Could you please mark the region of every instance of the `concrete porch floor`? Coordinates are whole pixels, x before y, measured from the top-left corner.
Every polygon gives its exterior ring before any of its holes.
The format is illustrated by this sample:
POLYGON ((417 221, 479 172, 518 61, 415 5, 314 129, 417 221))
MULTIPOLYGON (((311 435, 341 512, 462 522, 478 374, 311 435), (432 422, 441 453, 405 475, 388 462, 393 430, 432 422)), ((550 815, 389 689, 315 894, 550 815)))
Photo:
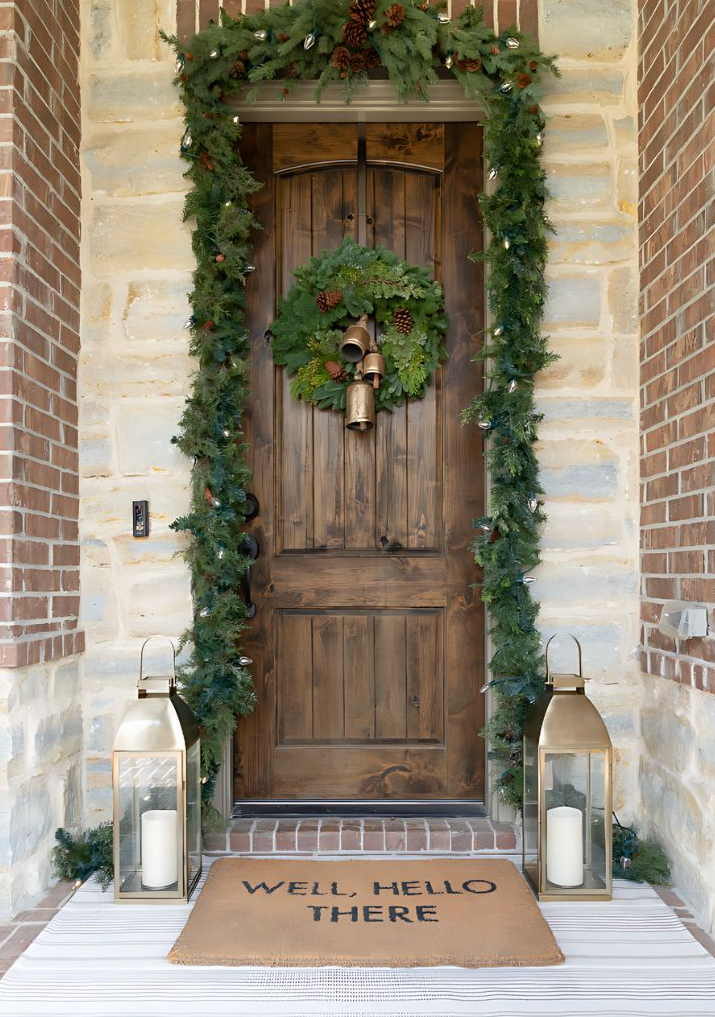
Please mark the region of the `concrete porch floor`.
POLYGON ((16 1017, 45 1017, 68 1014, 100 1017, 181 1015, 193 1017, 218 1012, 228 1015, 299 1014, 403 1015, 420 1013, 450 1017, 467 1014, 473 1017, 512 1017, 523 1012, 527 999, 531 1014, 559 1017, 640 1017, 643 1013, 683 1017, 711 1014, 715 990, 715 942, 703 932, 674 892, 618 881, 612 904, 546 904, 541 907, 567 959, 558 968, 432 969, 362 969, 176 968, 164 959, 193 906, 115 907, 110 890, 103 894, 92 879, 76 892, 70 884, 60 884, 35 908, 1 929, 0 954, 4 977, 0 984, 0 1014, 16 1017))

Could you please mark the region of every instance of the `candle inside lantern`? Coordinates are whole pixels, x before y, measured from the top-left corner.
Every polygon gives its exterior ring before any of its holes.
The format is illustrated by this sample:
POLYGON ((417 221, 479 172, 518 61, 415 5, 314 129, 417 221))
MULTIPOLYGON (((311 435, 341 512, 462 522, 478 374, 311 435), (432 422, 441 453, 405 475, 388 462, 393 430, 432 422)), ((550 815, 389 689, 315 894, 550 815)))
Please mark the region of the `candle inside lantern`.
POLYGON ((142 874, 142 885, 149 889, 161 889, 169 887, 178 881, 178 835, 177 810, 148 810, 141 815, 142 874))
POLYGON ((546 873, 548 881, 559 886, 573 887, 582 885, 584 877, 583 864, 583 819, 581 811, 571 807, 562 806, 547 810, 546 837, 547 841, 546 862, 546 873))

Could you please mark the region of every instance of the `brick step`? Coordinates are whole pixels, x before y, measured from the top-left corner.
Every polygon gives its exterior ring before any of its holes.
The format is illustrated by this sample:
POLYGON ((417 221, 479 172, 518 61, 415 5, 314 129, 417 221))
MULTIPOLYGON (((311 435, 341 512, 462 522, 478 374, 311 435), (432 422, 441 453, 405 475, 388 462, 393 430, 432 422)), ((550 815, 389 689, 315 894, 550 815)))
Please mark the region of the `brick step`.
POLYGON ((209 834, 204 838, 204 850, 209 854, 244 853, 303 853, 418 852, 493 853, 497 851, 514 852, 518 845, 516 830, 513 824, 495 822, 487 818, 349 818, 331 817, 296 819, 234 819, 228 831, 209 834))

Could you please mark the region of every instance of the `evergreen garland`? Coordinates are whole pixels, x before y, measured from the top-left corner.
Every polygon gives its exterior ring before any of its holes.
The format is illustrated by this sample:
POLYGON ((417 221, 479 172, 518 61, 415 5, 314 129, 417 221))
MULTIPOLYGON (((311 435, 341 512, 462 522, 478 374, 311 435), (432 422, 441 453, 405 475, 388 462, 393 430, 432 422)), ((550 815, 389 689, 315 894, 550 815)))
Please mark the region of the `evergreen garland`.
POLYGON ((505 799, 518 807, 521 799, 521 726, 527 707, 542 688, 544 665, 535 623, 538 608, 529 593, 527 573, 539 562, 538 535, 543 518, 534 446, 538 421, 533 398, 534 376, 551 358, 539 329, 545 294, 543 271, 546 259, 545 177, 539 159, 544 120, 538 98, 538 79, 543 72, 557 73, 553 61, 514 28, 497 34, 482 23, 481 10, 469 7, 453 21, 426 0, 298 0, 293 4, 234 19, 224 14, 185 45, 170 37, 177 54, 177 79, 187 114, 181 148, 191 185, 184 216, 195 223, 192 242, 196 260, 189 327, 197 372, 176 443, 194 462, 191 509, 174 527, 191 535, 186 555, 191 571, 195 604, 193 624, 183 638, 191 656, 181 675, 183 692, 200 722, 206 797, 210 795, 226 738, 234 728, 236 715, 248 713, 256 702, 252 682, 242 663, 239 646, 247 609, 237 591, 248 560, 241 553, 240 535, 247 508, 245 490, 249 481, 241 421, 245 403, 249 340, 244 324, 246 274, 250 273, 251 230, 257 227, 247 203, 257 184, 240 160, 240 124, 231 107, 232 99, 249 100, 256 84, 276 78, 279 95, 287 97, 298 81, 315 80, 317 102, 329 81, 343 81, 346 101, 374 67, 385 68, 401 100, 426 100, 441 68, 451 70, 469 97, 480 99, 486 110, 485 159, 496 190, 480 199, 488 232, 489 302, 494 322, 482 355, 488 361, 488 388, 466 407, 464 419, 478 423, 489 442, 487 457, 491 478, 491 515, 477 523, 474 557, 484 570, 483 597, 490 613, 495 652, 490 665, 498 703, 487 728, 492 754, 504 764, 497 786, 505 799))
POLYGON ((421 399, 436 368, 446 355, 443 339, 448 327, 440 285, 431 279, 427 270, 407 263, 382 247, 367 248, 346 237, 338 248, 293 271, 297 281, 285 300, 281 301, 279 317, 271 324, 273 359, 295 376, 290 389, 295 398, 306 400, 322 408, 345 409, 347 386, 353 381, 358 364, 340 362, 340 347, 345 328, 364 314, 373 315, 380 328, 379 351, 385 358, 386 375, 375 395, 376 409, 391 409, 403 403, 406 396, 421 399))
POLYGON ((96 871, 101 888, 105 891, 113 879, 113 825, 111 821, 107 821, 74 837, 67 829, 60 828, 55 832, 56 845, 52 848, 51 861, 54 875, 61 879, 81 883, 96 871))

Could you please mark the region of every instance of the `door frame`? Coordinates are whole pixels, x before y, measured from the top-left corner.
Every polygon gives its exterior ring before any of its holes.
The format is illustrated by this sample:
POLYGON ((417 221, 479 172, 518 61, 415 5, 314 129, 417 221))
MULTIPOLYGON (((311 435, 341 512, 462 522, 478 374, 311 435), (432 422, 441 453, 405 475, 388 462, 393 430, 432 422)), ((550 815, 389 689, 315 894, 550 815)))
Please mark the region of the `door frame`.
MULTIPOLYGON (((404 104, 398 101, 393 83, 384 78, 371 78, 357 90, 349 105, 344 102, 344 87, 334 81, 324 89, 319 103, 314 99, 315 83, 302 81, 295 84, 290 96, 279 99, 275 82, 264 82, 256 89, 254 102, 234 101, 231 106, 243 122, 249 123, 388 123, 477 121, 485 114, 484 105, 466 96, 459 83, 452 76, 440 80, 431 87, 429 102, 404 104)), ((217 777, 213 803, 226 820, 235 816, 260 813, 295 811, 295 803, 282 803, 278 800, 264 803, 257 801, 245 805, 234 801, 233 778, 234 734, 225 743, 222 763, 217 777)), ((467 804, 430 801, 403 803, 393 800, 385 803, 367 802, 361 805, 361 814, 386 811, 392 814, 404 804, 411 809, 416 803, 422 815, 428 812, 443 815, 457 811, 463 814, 467 804)), ((494 768, 485 742, 485 789, 484 802, 487 814, 497 820, 513 820, 514 813, 492 789, 494 785, 494 768)), ((492 651, 488 611, 485 605, 485 658, 487 669, 492 651)), ((483 303, 485 328, 489 327, 489 312, 486 288, 488 266, 485 266, 483 303)), ((489 719, 493 705, 491 689, 486 688, 485 720, 489 719)), ((487 505, 490 495, 490 479, 484 458, 484 492, 487 505)), ((489 187, 486 177, 481 183, 481 191, 489 187)))

